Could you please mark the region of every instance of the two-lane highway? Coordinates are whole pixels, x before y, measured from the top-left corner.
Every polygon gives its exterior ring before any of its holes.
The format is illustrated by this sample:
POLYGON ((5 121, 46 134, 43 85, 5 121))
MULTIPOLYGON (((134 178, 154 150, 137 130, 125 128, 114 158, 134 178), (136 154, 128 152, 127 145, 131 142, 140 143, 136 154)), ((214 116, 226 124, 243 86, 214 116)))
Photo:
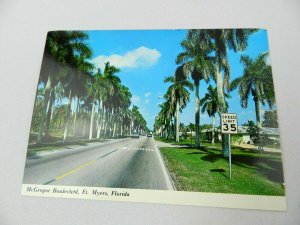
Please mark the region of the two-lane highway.
POLYGON ((113 140, 105 143, 95 144, 74 149, 52 152, 27 158, 25 167, 23 184, 42 184, 79 186, 100 187, 128 188, 141 189, 166 190, 172 190, 171 182, 158 149, 153 138, 142 136, 139 138, 113 140))

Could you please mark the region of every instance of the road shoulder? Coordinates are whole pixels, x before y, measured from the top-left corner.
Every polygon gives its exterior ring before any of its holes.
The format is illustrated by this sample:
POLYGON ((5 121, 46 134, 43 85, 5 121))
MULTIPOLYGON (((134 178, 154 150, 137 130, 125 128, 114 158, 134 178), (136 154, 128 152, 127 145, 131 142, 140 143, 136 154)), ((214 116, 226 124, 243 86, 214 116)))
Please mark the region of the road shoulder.
POLYGON ((166 183, 168 190, 171 190, 176 191, 176 187, 169 172, 165 163, 163 159, 163 157, 160 151, 160 148, 165 147, 173 147, 175 146, 167 143, 166 143, 158 141, 154 139, 153 138, 154 142, 154 147, 155 147, 158 154, 158 157, 162 168, 166 183))

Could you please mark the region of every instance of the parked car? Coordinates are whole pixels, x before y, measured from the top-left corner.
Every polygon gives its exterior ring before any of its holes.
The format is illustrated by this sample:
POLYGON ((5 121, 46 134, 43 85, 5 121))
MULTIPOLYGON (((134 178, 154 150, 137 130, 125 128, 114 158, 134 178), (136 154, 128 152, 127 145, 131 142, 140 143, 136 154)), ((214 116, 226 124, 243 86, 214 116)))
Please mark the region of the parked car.
POLYGON ((149 133, 148 132, 147 137, 152 137, 152 135, 153 134, 149 133))
POLYGON ((139 134, 135 133, 131 135, 131 138, 139 138, 139 134))

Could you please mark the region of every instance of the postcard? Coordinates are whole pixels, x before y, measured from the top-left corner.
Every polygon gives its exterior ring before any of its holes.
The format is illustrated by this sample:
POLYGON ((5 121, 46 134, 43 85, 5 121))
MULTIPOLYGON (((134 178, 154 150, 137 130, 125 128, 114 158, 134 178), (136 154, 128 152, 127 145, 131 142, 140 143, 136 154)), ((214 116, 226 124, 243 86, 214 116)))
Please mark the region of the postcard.
POLYGON ((265 29, 179 29, 175 30, 133 30, 51 31, 47 34, 34 104, 21 194, 29 196, 86 199, 236 208, 270 210, 286 210, 285 188, 276 103, 267 33, 265 29))

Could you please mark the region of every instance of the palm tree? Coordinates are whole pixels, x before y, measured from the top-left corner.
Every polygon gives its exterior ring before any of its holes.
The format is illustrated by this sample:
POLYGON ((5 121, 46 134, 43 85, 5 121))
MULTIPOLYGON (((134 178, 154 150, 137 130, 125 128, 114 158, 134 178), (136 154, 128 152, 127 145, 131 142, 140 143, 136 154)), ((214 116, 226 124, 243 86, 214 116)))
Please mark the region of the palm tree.
POLYGON ((52 123, 55 131, 59 131, 59 130, 63 129, 64 123, 64 116, 65 116, 67 111, 68 105, 64 104, 62 105, 60 105, 54 106, 52 123))
POLYGON ((119 85, 121 82, 120 78, 116 75, 116 73, 120 72, 120 69, 112 65, 108 62, 105 65, 103 76, 107 81, 109 85, 108 87, 109 91, 107 93, 107 98, 103 101, 103 105, 105 109, 106 113, 105 114, 105 122, 104 132, 106 136, 111 136, 113 132, 112 125, 113 127, 114 112, 116 107, 116 103, 112 100, 117 98, 115 98, 117 94, 119 85))
POLYGON ((195 146, 198 147, 200 146, 200 141, 199 130, 200 118, 199 101, 200 103, 199 94, 199 89, 200 81, 204 80, 208 82, 210 75, 213 74, 213 58, 211 55, 212 49, 212 45, 209 41, 208 44, 204 43, 206 33, 201 30, 189 30, 186 39, 182 41, 181 46, 183 47, 184 51, 177 56, 176 61, 177 64, 183 64, 183 71, 185 76, 190 75, 194 81, 195 91, 195 115, 196 133, 195 146))
MULTIPOLYGON (((203 113, 207 112, 207 113, 212 119, 212 142, 210 143, 214 144, 214 139, 215 133, 214 135, 215 127, 215 114, 220 112, 218 99, 217 88, 213 88, 212 84, 211 86, 210 84, 204 97, 200 100, 200 105, 202 105, 202 107, 201 112, 203 113)), ((225 97, 229 98, 230 97, 229 95, 225 93, 225 97)), ((228 104, 229 103, 225 102, 226 106, 226 108, 228 108, 228 104)))
POLYGON ((230 86, 230 89, 233 90, 237 88, 241 99, 241 106, 246 109, 248 105, 248 99, 251 92, 255 105, 256 119, 256 123, 259 128, 261 128, 261 123, 260 102, 264 105, 267 101, 271 109, 274 103, 274 94, 271 93, 271 90, 274 90, 273 85, 272 76, 271 72, 270 67, 267 63, 268 51, 257 56, 254 60, 249 57, 245 55, 241 56, 241 62, 244 66, 243 75, 233 80, 230 86))
POLYGON ((92 105, 94 100, 94 96, 89 94, 91 81, 89 81, 86 88, 87 94, 84 96, 82 98, 83 103, 81 105, 81 120, 83 120, 82 135, 82 137, 86 137, 87 132, 88 122, 87 122, 90 117, 90 113, 92 108, 92 105))
POLYGON ((130 134, 131 122, 131 110, 128 108, 124 109, 123 109, 121 114, 122 120, 122 124, 120 134, 121 136, 128 135, 132 135, 130 134))
POLYGON ((155 118, 154 126, 154 130, 157 135, 158 133, 160 137, 165 137, 164 128, 165 123, 162 112, 162 103, 161 105, 160 103, 159 107, 161 107, 161 110, 160 111, 155 118))
MULTIPOLYGON (((127 87, 121 84, 119 86, 119 106, 117 112, 118 115, 115 120, 118 121, 118 122, 118 128, 122 137, 123 134, 123 130, 125 122, 126 117, 128 117, 128 111, 129 107, 131 104, 131 99, 132 95, 127 87)), ((114 130, 113 137, 115 133, 115 131, 114 130)))
POLYGON ((84 45, 83 49, 77 49, 75 53, 80 55, 75 55, 71 58, 70 59, 70 64, 68 70, 67 76, 63 79, 61 79, 64 84, 68 100, 69 100, 69 104, 67 112, 65 118, 65 127, 64 131, 63 142, 65 142, 67 137, 68 132, 68 128, 71 123, 70 117, 72 100, 77 96, 84 91, 85 85, 87 81, 90 77, 89 73, 93 70, 93 65, 85 60, 91 57, 92 53, 92 51, 84 45))
POLYGON ((48 33, 45 47, 41 70, 39 83, 43 83, 45 88, 44 98, 42 110, 41 115, 41 119, 38 132, 37 138, 37 142, 39 145, 42 141, 42 136, 44 129, 48 103, 50 98, 50 94, 52 90, 66 73, 64 72, 66 68, 70 63, 75 54, 79 54, 85 51, 88 47, 85 42, 88 37, 87 33, 76 31, 55 31, 48 33))
POLYGON ((97 71, 99 72, 95 74, 89 81, 88 88, 87 92, 89 97, 90 97, 91 101, 90 103, 92 104, 90 120, 89 135, 89 140, 93 138, 94 125, 95 109, 97 103, 97 99, 102 95, 101 92, 101 91, 105 89, 101 89, 102 79, 102 75, 100 72, 100 70, 97 71))
MULTIPOLYGON (((230 49, 235 52, 246 49, 249 36, 257 29, 212 29, 210 30, 205 30, 206 35, 203 35, 202 42, 209 45, 209 46, 213 46, 213 51, 215 58, 215 79, 217 87, 218 99, 220 109, 220 113, 226 113, 227 111, 225 100, 224 91, 225 93, 224 87, 229 91, 230 69, 228 58, 228 50, 230 49)), ((222 152, 225 157, 228 157, 229 151, 229 139, 228 135, 222 135, 222 152)))
POLYGON ((193 91, 193 84, 186 79, 182 76, 183 72, 183 66, 179 66, 176 70, 175 74, 174 76, 170 76, 165 78, 164 82, 170 82, 171 84, 168 89, 166 94, 166 98, 170 100, 172 106, 173 105, 175 104, 175 112, 176 130, 176 134, 175 141, 179 143, 179 114, 186 105, 189 100, 190 96, 190 95, 187 89, 193 91))
POLYGON ((98 71, 93 77, 90 81, 91 81, 89 85, 88 92, 92 100, 92 108, 91 113, 90 126, 89 139, 93 138, 94 120, 96 104, 98 105, 98 117, 96 121, 97 137, 98 138, 100 138, 101 132, 104 126, 105 127, 106 127, 107 117, 106 119, 107 114, 107 110, 106 108, 109 103, 114 92, 114 89, 110 81, 100 69, 98 69, 98 71))
POLYGON ((132 95, 127 87, 121 84, 122 83, 117 83, 115 87, 114 93, 110 101, 111 102, 111 106, 113 110, 112 112, 113 112, 111 124, 113 128, 112 132, 112 136, 114 139, 117 130, 121 130, 122 124, 122 117, 121 115, 123 110, 128 109, 131 103, 130 98, 131 100, 132 95))
POLYGON ((167 98, 166 101, 163 103, 159 105, 161 109, 161 110, 159 113, 159 115, 158 120, 159 120, 161 125, 162 125, 161 129, 165 138, 170 138, 172 135, 172 118, 175 112, 174 107, 175 106, 172 106, 170 101, 167 98))
POLYGON ((44 92, 44 88, 37 88, 35 101, 34 104, 34 108, 32 118, 31 130, 35 130, 38 129, 40 123, 41 111, 43 104, 44 92))

